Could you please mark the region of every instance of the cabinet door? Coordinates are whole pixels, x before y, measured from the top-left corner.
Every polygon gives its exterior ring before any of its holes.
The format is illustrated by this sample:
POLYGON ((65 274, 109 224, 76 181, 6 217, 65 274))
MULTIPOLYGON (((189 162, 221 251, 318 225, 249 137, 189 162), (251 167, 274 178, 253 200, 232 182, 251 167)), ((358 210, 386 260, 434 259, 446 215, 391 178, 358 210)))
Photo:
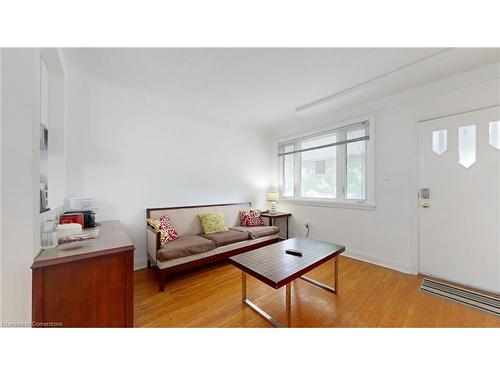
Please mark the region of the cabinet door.
POLYGON ((123 327, 132 326, 133 290, 131 252, 127 252, 45 267, 43 271, 43 287, 42 318, 44 322, 62 323, 62 327, 123 327))

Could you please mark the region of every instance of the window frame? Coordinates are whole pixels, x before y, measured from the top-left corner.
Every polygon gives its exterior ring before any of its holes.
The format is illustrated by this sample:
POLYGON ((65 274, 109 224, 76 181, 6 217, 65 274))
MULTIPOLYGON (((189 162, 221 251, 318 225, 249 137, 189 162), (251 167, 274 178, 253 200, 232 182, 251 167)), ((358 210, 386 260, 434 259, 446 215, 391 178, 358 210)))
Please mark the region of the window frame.
POLYGON ((347 127, 364 121, 368 121, 369 138, 366 142, 365 159, 365 199, 363 200, 346 198, 347 190, 347 144, 336 146, 337 173, 336 178, 336 198, 313 198, 301 196, 301 183, 302 153, 297 153, 293 154, 294 180, 294 197, 283 195, 285 167, 285 156, 278 156, 279 188, 280 200, 287 203, 315 206, 330 206, 335 207, 374 210, 376 206, 375 201, 375 119, 373 115, 355 118, 318 128, 311 131, 293 135, 289 137, 278 139, 276 143, 276 156, 280 151, 280 146, 286 146, 286 144, 294 144, 294 150, 300 149, 300 143, 315 137, 337 131, 341 128, 347 127))

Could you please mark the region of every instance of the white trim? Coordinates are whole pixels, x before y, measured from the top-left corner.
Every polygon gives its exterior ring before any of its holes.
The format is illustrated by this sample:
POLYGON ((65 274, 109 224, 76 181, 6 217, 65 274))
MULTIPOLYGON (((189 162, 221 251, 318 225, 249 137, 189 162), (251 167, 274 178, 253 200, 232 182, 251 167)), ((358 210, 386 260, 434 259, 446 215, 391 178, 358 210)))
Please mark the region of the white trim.
POLYGON ((459 109, 453 111, 443 112, 429 116, 425 116, 417 118, 417 123, 419 124, 423 122, 430 121, 463 114, 469 113, 492 108, 500 106, 500 101, 494 101, 484 105, 463 107, 459 109))
POLYGON ((300 205, 322 207, 331 207, 349 209, 368 210, 372 211, 376 209, 375 203, 365 202, 367 201, 357 203, 357 202, 346 201, 336 200, 305 198, 282 198, 280 201, 281 204, 287 204, 300 205))
POLYGON ((373 264, 404 273, 408 274, 417 275, 416 271, 411 265, 398 262, 378 257, 374 257, 371 255, 357 250, 348 249, 342 254, 344 256, 362 261, 373 264))
POLYGON ((419 133, 418 126, 419 122, 415 119, 414 124, 410 129, 410 140, 409 144, 410 150, 409 171, 410 177, 410 187, 414 185, 415 189, 410 189, 409 202, 410 203, 409 238, 410 261, 412 269, 418 274, 419 270, 419 237, 420 239, 419 231, 419 203, 420 205, 419 196, 419 148, 418 144, 419 140, 419 133))

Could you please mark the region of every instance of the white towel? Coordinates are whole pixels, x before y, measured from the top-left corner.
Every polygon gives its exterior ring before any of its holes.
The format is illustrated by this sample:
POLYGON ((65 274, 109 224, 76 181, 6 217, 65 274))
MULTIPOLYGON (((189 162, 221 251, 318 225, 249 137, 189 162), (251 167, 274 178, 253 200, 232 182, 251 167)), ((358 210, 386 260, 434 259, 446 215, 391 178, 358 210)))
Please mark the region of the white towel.
POLYGON ((82 225, 78 223, 70 223, 66 224, 61 224, 57 226, 57 228, 58 236, 61 237, 70 236, 82 233, 82 225))

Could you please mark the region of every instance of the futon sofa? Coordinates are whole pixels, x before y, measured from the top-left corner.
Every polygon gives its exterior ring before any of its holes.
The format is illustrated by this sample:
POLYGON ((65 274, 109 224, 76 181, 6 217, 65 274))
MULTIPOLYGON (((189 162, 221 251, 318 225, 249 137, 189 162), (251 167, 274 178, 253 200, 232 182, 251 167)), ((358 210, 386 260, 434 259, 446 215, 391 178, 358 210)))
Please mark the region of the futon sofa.
POLYGON ((164 290, 166 278, 171 274, 221 260, 231 256, 274 243, 279 241, 279 229, 274 226, 267 226, 243 227, 240 222, 240 211, 246 211, 251 209, 251 202, 244 203, 162 208, 146 208, 146 215, 148 219, 158 219, 162 216, 168 216, 179 236, 176 240, 168 242, 162 246, 160 239, 160 233, 151 226, 147 225, 147 245, 148 267, 157 266, 160 292, 164 290), (198 215, 213 212, 222 213, 229 228, 227 231, 210 234, 204 234, 198 215))

